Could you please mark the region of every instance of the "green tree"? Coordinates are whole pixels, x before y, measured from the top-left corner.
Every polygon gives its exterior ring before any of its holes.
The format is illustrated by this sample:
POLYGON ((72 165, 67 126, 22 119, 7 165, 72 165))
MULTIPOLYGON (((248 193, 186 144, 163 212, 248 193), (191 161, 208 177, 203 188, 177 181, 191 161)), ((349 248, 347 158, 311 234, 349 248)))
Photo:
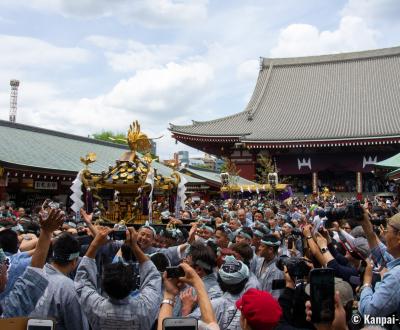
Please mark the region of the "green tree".
POLYGON ((122 133, 114 133, 110 131, 101 131, 103 132, 93 134, 93 138, 99 140, 116 143, 118 144, 122 144, 126 145, 127 143, 126 138, 126 134, 122 133))
POLYGON ((228 158, 224 157, 222 158, 224 162, 223 163, 220 168, 220 173, 228 173, 228 168, 230 165, 230 160, 228 158))
POLYGON ((229 184, 232 185, 236 185, 238 181, 241 170, 236 167, 236 165, 231 159, 227 158, 223 158, 224 162, 224 163, 221 167, 221 173, 223 173, 225 172, 229 174, 229 184))
POLYGON ((191 165, 191 167, 193 167, 201 169, 213 170, 211 166, 206 164, 198 164, 194 165, 191 165))
POLYGON ((256 177, 258 182, 261 183, 267 183, 268 181, 268 174, 279 170, 275 169, 275 165, 273 161, 270 157, 262 155, 261 154, 258 161, 258 165, 256 169, 256 177))
MULTIPOLYGON (((279 174, 280 173, 280 169, 276 167, 276 165, 272 158, 268 156, 260 155, 258 161, 258 165, 256 169, 256 181, 259 183, 263 184, 268 183, 268 175, 269 173, 273 173, 275 172, 279 174)), ((279 182, 282 183, 288 183, 292 180, 290 176, 280 176, 279 178, 279 182)))

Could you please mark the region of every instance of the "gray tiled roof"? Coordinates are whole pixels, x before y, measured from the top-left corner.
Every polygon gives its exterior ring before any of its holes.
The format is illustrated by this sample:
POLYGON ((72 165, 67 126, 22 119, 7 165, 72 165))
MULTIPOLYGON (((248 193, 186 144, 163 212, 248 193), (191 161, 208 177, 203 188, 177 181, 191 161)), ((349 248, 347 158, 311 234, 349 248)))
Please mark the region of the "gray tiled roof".
POLYGON ((396 169, 400 168, 400 153, 389 158, 379 162, 374 165, 375 166, 379 168, 396 169))
MULTIPOLYGON (((7 121, 0 120, 0 162, 40 169, 46 169, 50 171, 54 171, 77 172, 85 166, 80 162, 80 157, 85 155, 90 152, 96 153, 97 157, 96 162, 90 165, 91 172, 98 173, 107 169, 109 165, 114 165, 123 153, 130 149, 126 146, 116 144, 73 135, 20 124, 13 124, 7 121)), ((160 163, 154 162, 153 165, 160 175, 168 176, 172 173, 172 169, 160 163)), ((189 176, 185 176, 189 183, 203 183, 204 181, 189 176)))
MULTIPOLYGON (((218 185, 222 184, 221 183, 220 174, 221 173, 213 171, 204 169, 200 169, 191 167, 187 167, 182 170, 182 171, 188 173, 190 173, 201 178, 205 180, 210 181, 218 185)), ((237 184, 240 185, 252 185, 256 184, 252 181, 251 181, 239 176, 237 179, 237 184)))
POLYGON ((261 59, 262 66, 253 95, 244 111, 230 116, 205 122, 194 122, 193 125, 183 126, 171 125, 170 130, 174 133, 188 135, 224 137, 231 136, 241 137, 243 141, 283 142, 288 141, 317 141, 333 139, 367 138, 400 136, 400 47, 352 53, 285 59, 261 59))

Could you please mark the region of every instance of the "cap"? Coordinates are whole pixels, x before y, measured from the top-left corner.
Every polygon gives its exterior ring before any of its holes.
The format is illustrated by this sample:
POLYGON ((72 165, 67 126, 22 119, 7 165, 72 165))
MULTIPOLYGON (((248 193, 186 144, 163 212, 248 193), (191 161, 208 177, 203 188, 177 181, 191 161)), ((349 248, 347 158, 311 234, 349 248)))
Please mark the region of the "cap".
POLYGON ((289 227, 291 229, 293 229, 294 228, 292 224, 293 223, 287 222, 286 222, 282 225, 285 225, 289 227))
POLYGON ((156 235, 156 230, 150 225, 148 221, 146 221, 144 225, 140 227, 140 229, 145 228, 151 230, 153 234, 153 237, 156 237, 157 233, 156 235))
POLYGON ((240 236, 247 239, 251 240, 252 238, 252 231, 248 232, 244 231, 243 228, 241 228, 238 233, 237 236, 240 236))
POLYGON ((400 213, 398 213, 396 214, 390 218, 389 218, 387 223, 391 226, 400 231, 400 213))
POLYGON ((250 326, 254 330, 264 330, 273 329, 278 323, 282 314, 282 309, 277 301, 270 293, 252 288, 248 289, 240 299, 236 301, 236 306, 240 311, 250 326))
POLYGON ((355 250, 365 259, 370 255, 370 250, 368 242, 366 238, 362 237, 356 237, 353 242, 355 250))
POLYGON ((214 233, 215 232, 214 228, 208 225, 204 224, 200 227, 200 228, 207 231, 211 233, 214 233))
POLYGON ((230 256, 226 256, 223 264, 219 269, 218 273, 222 281, 227 284, 238 284, 244 280, 249 278, 249 270, 248 266, 241 261, 237 260, 234 256, 228 255, 230 256))
POLYGON ((266 245, 269 246, 279 246, 281 245, 281 241, 277 239, 274 235, 270 234, 266 234, 261 240, 261 243, 266 245))
POLYGON ((365 237, 365 234, 363 229, 362 226, 357 226, 353 228, 350 233, 354 238, 361 237, 365 237))
MULTIPOLYGON (((354 300, 353 291, 351 285, 347 282, 340 278, 335 277, 334 281, 335 291, 339 291, 339 294, 342 305, 344 306, 349 302, 353 300, 354 300)), ((306 294, 310 295, 310 284, 306 284, 305 290, 306 294)))

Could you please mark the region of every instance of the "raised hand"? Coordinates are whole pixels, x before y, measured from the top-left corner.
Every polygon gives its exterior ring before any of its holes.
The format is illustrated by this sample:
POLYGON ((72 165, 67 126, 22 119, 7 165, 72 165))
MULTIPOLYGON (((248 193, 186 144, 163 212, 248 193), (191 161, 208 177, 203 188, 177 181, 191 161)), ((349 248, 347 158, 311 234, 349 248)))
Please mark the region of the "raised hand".
POLYGON ((306 237, 311 236, 311 232, 313 227, 312 226, 311 224, 307 224, 309 225, 305 225, 303 229, 303 235, 306 237))
POLYGON ((328 243, 325 237, 324 237, 319 233, 318 232, 315 234, 315 238, 316 242, 320 249, 322 248, 326 248, 328 244, 328 243))
POLYGON ((65 215, 64 212, 59 209, 50 209, 50 210, 45 218, 42 213, 39 213, 39 220, 41 228, 42 231, 46 233, 51 234, 56 230, 63 224, 65 215))
POLYGON ((331 238, 329 234, 329 231, 323 227, 321 227, 321 232, 320 230, 321 235, 325 238, 328 244, 331 242, 331 238))
POLYGON ((179 281, 183 282, 192 286, 195 286, 196 281, 201 281, 201 280, 199 276, 193 268, 186 263, 181 263, 180 266, 184 270, 185 274, 185 276, 179 278, 179 281))
POLYGON ((373 275, 374 263, 371 258, 367 258, 366 261, 365 259, 366 265, 364 273, 363 282, 365 285, 366 283, 371 284, 372 282, 373 275))
POLYGON ((195 239, 195 237, 197 230, 197 223, 193 223, 191 228, 189 232, 188 240, 187 240, 190 245, 195 239))
MULTIPOLYGON (((336 291, 335 294, 334 298, 335 306, 335 314, 333 322, 331 324, 327 323, 321 324, 314 324, 314 325, 318 330, 329 329, 348 329, 346 322, 346 313, 340 299, 339 291, 336 291)), ((305 305, 306 309, 306 320, 310 322, 311 322, 312 313, 312 309, 311 302, 307 301, 305 305)))
POLYGON ((166 272, 163 273, 163 278, 164 288, 165 292, 174 297, 179 294, 179 289, 177 284, 178 280, 173 278, 168 278, 166 272))
POLYGON ((88 214, 82 207, 80 210, 80 213, 83 219, 86 223, 92 223, 93 215, 93 213, 88 214))
POLYGON ((136 246, 137 244, 138 238, 138 234, 134 227, 129 227, 128 229, 127 227, 126 238, 126 244, 127 244, 132 247, 136 246))
POLYGON ((99 247, 106 244, 108 241, 108 236, 112 230, 111 228, 107 227, 99 226, 97 230, 97 233, 91 244, 92 245, 96 247, 99 247))
POLYGON ((190 313, 197 302, 197 295, 194 294, 194 289, 190 287, 180 293, 180 298, 182 302, 182 315, 185 316, 189 314, 191 314, 190 313))

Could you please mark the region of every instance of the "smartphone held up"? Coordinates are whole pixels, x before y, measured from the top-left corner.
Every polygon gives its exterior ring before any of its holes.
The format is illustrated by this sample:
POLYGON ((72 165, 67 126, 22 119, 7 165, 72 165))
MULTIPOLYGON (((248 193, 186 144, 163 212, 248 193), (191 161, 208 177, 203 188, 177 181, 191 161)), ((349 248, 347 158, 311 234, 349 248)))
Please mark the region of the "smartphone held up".
POLYGON ((184 277, 185 275, 185 273, 182 267, 178 266, 174 266, 170 267, 166 267, 167 277, 170 278, 175 278, 184 277))
POLYGON ((198 323, 197 319, 193 318, 167 318, 163 320, 163 330, 197 330, 198 328, 198 323))
POLYGON ((334 317, 335 309, 334 296, 335 292, 334 281, 334 270, 329 268, 319 268, 311 270, 310 275, 310 294, 311 298, 312 318, 312 323, 329 323, 333 321, 334 317))
POLYGON ((28 322, 27 326, 27 330, 53 330, 54 328, 54 321, 49 319, 29 319, 28 322))

